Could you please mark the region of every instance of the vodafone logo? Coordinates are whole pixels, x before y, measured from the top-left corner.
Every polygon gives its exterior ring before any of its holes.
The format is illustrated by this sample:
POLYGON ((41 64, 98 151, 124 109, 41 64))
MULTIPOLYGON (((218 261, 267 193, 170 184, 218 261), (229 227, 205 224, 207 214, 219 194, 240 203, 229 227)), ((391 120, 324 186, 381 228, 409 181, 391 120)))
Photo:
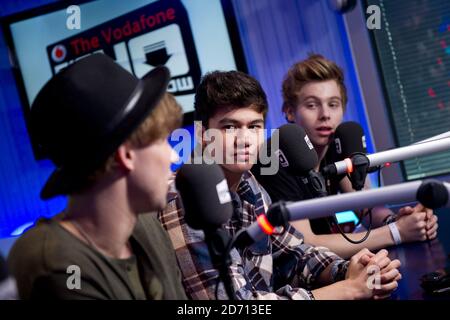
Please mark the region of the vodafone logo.
POLYGON ((51 55, 52 59, 56 62, 60 62, 64 60, 66 56, 67 51, 64 45, 56 45, 52 50, 51 55))

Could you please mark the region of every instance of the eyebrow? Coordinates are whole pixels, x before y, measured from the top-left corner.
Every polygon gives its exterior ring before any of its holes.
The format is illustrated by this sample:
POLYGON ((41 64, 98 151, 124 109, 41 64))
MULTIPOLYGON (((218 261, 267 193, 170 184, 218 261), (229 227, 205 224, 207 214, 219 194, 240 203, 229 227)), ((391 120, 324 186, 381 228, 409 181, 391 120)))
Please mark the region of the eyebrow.
MULTIPOLYGON (((241 124, 241 122, 234 119, 226 118, 224 118, 219 121, 219 124, 241 124)), ((247 123, 251 125, 258 124, 263 124, 264 122, 264 120, 262 119, 257 119, 247 123)))
MULTIPOLYGON (((320 98, 316 96, 312 95, 308 96, 302 99, 302 101, 304 101, 310 99, 320 100, 320 98)), ((333 96, 331 97, 327 100, 331 100, 336 99, 341 101, 343 99, 337 96, 333 96)))

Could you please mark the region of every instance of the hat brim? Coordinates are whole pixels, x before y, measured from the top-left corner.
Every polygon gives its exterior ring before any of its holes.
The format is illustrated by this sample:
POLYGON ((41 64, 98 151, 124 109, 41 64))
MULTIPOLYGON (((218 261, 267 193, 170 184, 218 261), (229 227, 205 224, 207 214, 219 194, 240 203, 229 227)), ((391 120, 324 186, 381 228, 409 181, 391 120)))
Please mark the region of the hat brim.
POLYGON ((115 126, 111 128, 110 134, 104 137, 104 141, 99 141, 92 151, 89 159, 91 166, 80 166, 77 168, 68 168, 64 167, 56 168, 49 177, 41 190, 40 197, 45 200, 60 195, 65 195, 72 192, 75 185, 79 184, 81 179, 92 173, 96 169, 114 153, 117 149, 139 126, 147 117, 156 106, 166 91, 170 78, 170 72, 165 66, 158 66, 142 77, 139 81, 135 91, 130 97, 128 101, 136 100, 133 104, 129 111, 125 113, 115 126))

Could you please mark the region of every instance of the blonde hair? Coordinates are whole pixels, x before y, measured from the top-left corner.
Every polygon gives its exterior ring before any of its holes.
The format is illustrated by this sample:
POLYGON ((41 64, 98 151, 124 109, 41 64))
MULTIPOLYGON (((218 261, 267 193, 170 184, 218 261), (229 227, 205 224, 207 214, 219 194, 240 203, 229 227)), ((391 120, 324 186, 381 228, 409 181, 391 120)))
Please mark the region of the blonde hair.
POLYGON ((344 77, 342 69, 333 62, 318 54, 312 54, 305 60, 296 63, 289 69, 283 81, 282 86, 283 103, 282 112, 286 113, 289 106, 295 108, 298 102, 298 94, 301 90, 303 86, 312 81, 322 81, 335 80, 340 90, 344 112, 347 101, 347 93, 344 81, 344 77))
MULTIPOLYGON (((174 130, 182 125, 182 109, 171 94, 165 93, 157 105, 140 125, 129 137, 126 141, 136 148, 147 146, 159 139, 165 139, 174 130)), ((103 165, 94 172, 86 177, 81 185, 74 193, 78 193, 90 187, 102 176, 114 170, 117 166, 117 164, 114 153, 105 161, 103 165)))
POLYGON ((166 93, 155 108, 147 118, 143 122, 131 135, 128 140, 134 147, 142 147, 150 144, 158 139, 165 138, 174 130, 182 125, 182 109, 171 94, 166 93))

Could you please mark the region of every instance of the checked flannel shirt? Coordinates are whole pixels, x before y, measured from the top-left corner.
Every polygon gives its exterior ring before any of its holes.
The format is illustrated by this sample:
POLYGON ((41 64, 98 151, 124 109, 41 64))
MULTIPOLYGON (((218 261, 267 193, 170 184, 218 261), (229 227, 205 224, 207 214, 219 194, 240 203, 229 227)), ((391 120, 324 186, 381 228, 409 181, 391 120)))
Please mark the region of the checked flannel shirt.
MULTIPOLYGON (((331 264, 332 282, 343 280, 349 263, 326 248, 313 246, 305 244, 302 234, 290 225, 282 234, 267 236, 262 240, 242 250, 234 248, 231 251, 232 264, 229 270, 237 299, 314 299, 311 290, 317 287, 316 281, 321 272, 331 264)), ((203 231, 192 229, 186 224, 180 198, 172 180, 170 187, 167 206, 163 211, 159 212, 158 217, 163 226, 167 230, 173 244, 182 274, 184 287, 188 296, 192 299, 216 299, 215 293, 220 273, 214 267, 211 260, 203 231)), ((233 235, 238 231, 251 225, 256 219, 259 214, 264 214, 271 203, 270 198, 251 173, 247 172, 243 176, 237 189, 237 194, 231 191, 234 208, 234 213, 229 223, 223 226, 233 235)), ((219 299, 228 299, 223 284, 221 281, 217 289, 219 299)))

